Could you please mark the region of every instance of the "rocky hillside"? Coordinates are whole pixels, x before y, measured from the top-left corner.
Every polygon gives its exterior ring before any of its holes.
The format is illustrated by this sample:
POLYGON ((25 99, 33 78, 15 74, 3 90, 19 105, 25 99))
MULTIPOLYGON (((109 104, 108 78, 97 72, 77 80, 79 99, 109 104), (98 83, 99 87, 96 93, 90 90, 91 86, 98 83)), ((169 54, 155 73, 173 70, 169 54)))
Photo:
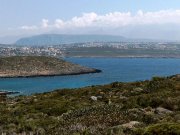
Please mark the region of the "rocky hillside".
POLYGON ((13 134, 17 134, 52 135, 180 135, 180 75, 176 75, 169 77, 155 77, 148 81, 136 82, 129 83, 115 82, 114 83, 102 86, 94 86, 77 89, 55 90, 57 91, 42 94, 38 94, 30 96, 22 96, 11 98, 2 97, 0 105, 0 133, 13 134))
POLYGON ((82 74, 89 73, 93 73, 100 72, 100 70, 95 69, 81 66, 79 65, 68 62, 65 61, 57 58, 41 56, 17 56, 13 57, 4 57, 0 58, 0 77, 22 77, 41 76, 46 76, 63 75, 82 74))

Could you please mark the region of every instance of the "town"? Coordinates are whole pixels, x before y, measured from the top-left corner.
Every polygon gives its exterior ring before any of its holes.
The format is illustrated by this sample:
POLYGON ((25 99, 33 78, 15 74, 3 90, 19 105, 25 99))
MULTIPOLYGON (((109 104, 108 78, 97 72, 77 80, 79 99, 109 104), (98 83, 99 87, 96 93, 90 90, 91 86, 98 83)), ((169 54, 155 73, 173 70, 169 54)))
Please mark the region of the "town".
POLYGON ((129 55, 127 51, 130 50, 138 54, 141 50, 142 52, 144 51, 143 55, 144 57, 146 52, 147 53, 153 51, 158 52, 158 54, 162 54, 163 57, 167 55, 169 56, 176 57, 180 57, 180 43, 172 42, 88 42, 86 43, 77 43, 65 44, 46 46, 29 46, 9 45, 0 45, 0 56, 5 56, 3 57, 10 56, 20 56, 18 55, 25 56, 47 56, 60 57, 64 57, 73 56, 74 53, 81 55, 81 54, 84 50, 88 54, 93 49, 92 51, 96 50, 98 52, 94 52, 93 55, 97 53, 101 53, 104 51, 119 51, 119 55, 123 56, 120 53, 121 51, 127 52, 125 56, 129 55), (173 53, 171 56, 171 52, 173 53))

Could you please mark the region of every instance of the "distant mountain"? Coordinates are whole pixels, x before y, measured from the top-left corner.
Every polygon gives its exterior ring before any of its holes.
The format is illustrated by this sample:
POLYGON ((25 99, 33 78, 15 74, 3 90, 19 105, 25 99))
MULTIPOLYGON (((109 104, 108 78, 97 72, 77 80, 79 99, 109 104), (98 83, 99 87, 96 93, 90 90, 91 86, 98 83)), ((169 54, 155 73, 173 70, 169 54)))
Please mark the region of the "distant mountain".
POLYGON ((117 42, 124 41, 127 39, 121 36, 104 35, 70 35, 54 34, 41 34, 43 35, 38 35, 30 37, 22 38, 16 41, 15 44, 18 45, 56 45, 61 44, 74 43, 91 42, 99 41, 106 42, 117 42))

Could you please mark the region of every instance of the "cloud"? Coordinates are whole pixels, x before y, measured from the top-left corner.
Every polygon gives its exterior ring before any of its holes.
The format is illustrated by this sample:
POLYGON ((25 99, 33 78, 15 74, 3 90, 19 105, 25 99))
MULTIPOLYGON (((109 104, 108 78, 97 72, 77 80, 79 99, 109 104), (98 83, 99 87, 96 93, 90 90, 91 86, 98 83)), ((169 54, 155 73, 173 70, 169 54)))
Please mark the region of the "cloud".
POLYGON ((70 26, 79 27, 90 27, 96 24, 97 18, 98 20, 98 15, 96 13, 92 12, 93 13, 85 13, 80 17, 73 17, 70 21, 66 22, 65 23, 70 26))
POLYGON ((99 15, 93 12, 89 13, 83 13, 82 16, 78 17, 76 16, 69 20, 65 21, 61 19, 57 19, 53 22, 52 23, 47 19, 42 19, 41 26, 35 26, 37 25, 29 26, 22 26, 21 29, 28 30, 47 29, 48 31, 48 28, 52 30, 53 29, 65 29, 84 28, 110 28, 115 28, 124 27, 129 25, 133 26, 142 25, 171 24, 180 24, 180 10, 164 10, 153 12, 143 12, 141 9, 134 14, 130 12, 116 12, 108 13, 103 15, 99 15))
POLYGON ((38 26, 32 25, 34 26, 29 26, 23 25, 25 26, 21 26, 20 29, 27 30, 37 30, 38 28, 38 26))
POLYGON ((42 28, 48 28, 49 27, 49 23, 48 25, 49 21, 50 20, 44 19, 42 19, 42 28))
POLYGON ((60 28, 64 27, 65 23, 64 24, 63 20, 59 19, 56 19, 54 25, 54 27, 59 28, 60 28))

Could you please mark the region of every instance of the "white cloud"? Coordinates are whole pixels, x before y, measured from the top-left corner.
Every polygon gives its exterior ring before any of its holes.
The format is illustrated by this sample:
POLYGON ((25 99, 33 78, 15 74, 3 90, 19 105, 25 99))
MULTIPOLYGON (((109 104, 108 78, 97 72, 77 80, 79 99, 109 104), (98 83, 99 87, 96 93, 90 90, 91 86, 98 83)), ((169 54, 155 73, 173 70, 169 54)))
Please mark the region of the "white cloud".
POLYGON ((108 13, 103 15, 99 15, 93 12, 89 13, 85 13, 81 15, 83 16, 78 17, 76 16, 69 20, 65 21, 61 19, 56 19, 53 23, 49 23, 49 20, 47 19, 42 19, 41 26, 34 26, 36 25, 30 26, 22 26, 21 29, 28 30, 45 29, 65 29, 84 28, 92 28, 90 27, 97 28, 111 28, 122 27, 130 25, 136 26, 137 25, 144 25, 167 24, 180 24, 180 10, 163 10, 155 12, 144 12, 141 10, 140 9, 137 13, 133 14, 130 12, 116 12, 108 13))
POLYGON ((65 23, 64 24, 63 20, 59 19, 56 19, 54 25, 54 27, 59 28, 60 28, 64 27, 65 23))
POLYGON ((98 15, 97 14, 92 12, 93 13, 85 13, 80 17, 74 17, 69 21, 65 23, 69 25, 71 26, 78 27, 86 27, 93 26, 96 22, 98 18, 98 15))
POLYGON ((50 20, 44 19, 42 19, 42 28, 48 28, 49 27, 49 23, 48 25, 49 21, 50 20))
POLYGON ((25 26, 21 26, 20 29, 27 30, 37 30, 38 28, 38 27, 34 25, 33 26, 29 26, 23 25, 25 26))

